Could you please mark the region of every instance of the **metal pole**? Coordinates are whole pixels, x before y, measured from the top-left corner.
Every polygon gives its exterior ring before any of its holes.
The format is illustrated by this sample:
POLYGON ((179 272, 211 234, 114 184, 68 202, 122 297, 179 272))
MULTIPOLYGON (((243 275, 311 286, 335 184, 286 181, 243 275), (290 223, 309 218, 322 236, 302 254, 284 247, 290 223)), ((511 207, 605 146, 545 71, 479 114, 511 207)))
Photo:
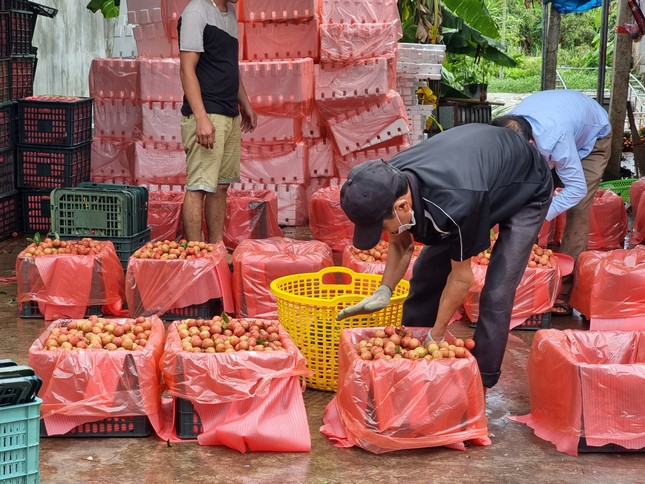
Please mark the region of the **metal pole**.
POLYGON ((602 13, 599 50, 599 67, 598 72, 597 95, 596 99, 602 107, 604 104, 605 79, 606 63, 607 45, 608 31, 609 3, 609 0, 603 0, 602 7, 602 13))

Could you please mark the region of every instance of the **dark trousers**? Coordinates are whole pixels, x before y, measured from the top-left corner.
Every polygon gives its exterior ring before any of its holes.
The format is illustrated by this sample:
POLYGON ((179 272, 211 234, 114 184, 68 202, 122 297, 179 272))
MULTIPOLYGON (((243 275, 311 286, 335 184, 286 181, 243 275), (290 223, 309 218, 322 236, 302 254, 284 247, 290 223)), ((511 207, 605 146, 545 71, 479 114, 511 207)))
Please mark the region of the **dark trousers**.
MULTIPOLYGON (((494 246, 480 298, 479 309, 479 317, 474 335, 476 346, 472 352, 478 363, 484 386, 491 387, 495 385, 500 377, 502 361, 507 343, 511 316, 516 290, 523 275, 534 243, 545 218, 551 199, 545 202, 534 202, 523 207, 507 219, 499 223, 499 236, 494 246)), ((413 268, 409 294, 403 306, 403 324, 407 326, 433 327, 435 322, 438 310, 440 297, 451 269, 451 261, 448 243, 442 243, 424 247, 413 268)))

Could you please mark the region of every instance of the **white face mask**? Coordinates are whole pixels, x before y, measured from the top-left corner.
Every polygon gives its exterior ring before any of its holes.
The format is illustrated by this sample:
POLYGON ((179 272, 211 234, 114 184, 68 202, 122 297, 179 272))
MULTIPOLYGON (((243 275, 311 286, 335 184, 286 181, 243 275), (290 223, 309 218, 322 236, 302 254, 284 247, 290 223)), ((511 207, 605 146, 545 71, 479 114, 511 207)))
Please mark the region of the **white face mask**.
POLYGON ((397 234, 401 234, 406 231, 410 230, 416 223, 413 210, 410 210, 410 222, 406 224, 401 223, 401 222, 395 209, 394 213, 399 223, 399 225, 398 229, 397 234))

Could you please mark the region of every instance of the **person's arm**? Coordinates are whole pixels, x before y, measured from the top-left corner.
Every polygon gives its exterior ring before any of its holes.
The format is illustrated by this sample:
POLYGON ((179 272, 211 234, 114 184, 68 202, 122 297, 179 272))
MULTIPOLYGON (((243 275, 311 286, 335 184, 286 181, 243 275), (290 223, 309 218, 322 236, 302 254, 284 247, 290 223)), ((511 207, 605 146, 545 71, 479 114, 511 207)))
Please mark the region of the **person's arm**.
POLYGON ((464 261, 451 261, 451 271, 448 276, 446 284, 441 294, 438 311, 435 323, 428 336, 435 341, 440 341, 443 337, 450 320, 463 302, 474 280, 470 257, 464 261))
POLYGON ((255 129, 257 122, 257 116, 248 98, 242 79, 240 74, 240 79, 238 93, 238 102, 240 106, 240 112, 242 117, 241 122, 241 131, 245 133, 251 132, 255 129))
POLYGON ((383 274, 382 283, 393 290, 405 274, 409 266, 413 254, 414 248, 413 239, 410 231, 406 231, 401 234, 388 234, 389 241, 387 255, 387 259, 383 274))
POLYGON ((560 214, 577 204, 587 194, 587 186, 581 161, 574 140, 569 138, 561 138, 554 146, 550 154, 551 161, 554 163, 556 172, 564 187, 553 199, 548 211, 546 218, 547 221, 551 221, 560 214))
POLYGON ((196 121, 196 140, 198 144, 210 149, 214 146, 215 129, 206 112, 202 97, 201 90, 196 73, 196 67, 201 55, 200 52, 180 51, 180 77, 185 95, 196 121))

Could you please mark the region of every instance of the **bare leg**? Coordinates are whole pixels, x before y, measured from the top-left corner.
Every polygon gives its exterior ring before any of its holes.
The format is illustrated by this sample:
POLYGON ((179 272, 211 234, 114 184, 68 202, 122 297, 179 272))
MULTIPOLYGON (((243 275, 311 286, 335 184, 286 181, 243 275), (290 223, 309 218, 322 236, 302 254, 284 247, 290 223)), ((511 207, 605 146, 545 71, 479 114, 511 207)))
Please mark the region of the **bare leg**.
POLYGON ((203 205, 205 193, 204 191, 186 191, 182 209, 182 214, 184 230, 184 235, 188 241, 199 241, 203 240, 202 231, 202 221, 203 205))
POLYGON ((205 214, 208 233, 208 241, 211 243, 217 243, 223 240, 224 227, 226 214, 226 201, 228 185, 218 185, 216 193, 207 193, 205 203, 205 214))

